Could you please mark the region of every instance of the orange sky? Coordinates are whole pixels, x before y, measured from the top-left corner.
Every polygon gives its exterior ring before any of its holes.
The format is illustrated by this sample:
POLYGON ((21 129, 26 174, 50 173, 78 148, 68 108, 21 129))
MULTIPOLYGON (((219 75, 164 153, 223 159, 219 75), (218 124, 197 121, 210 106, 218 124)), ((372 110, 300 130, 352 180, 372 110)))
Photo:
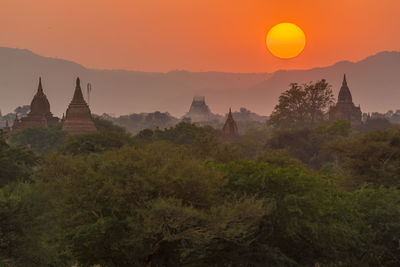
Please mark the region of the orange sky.
POLYGON ((269 72, 279 69, 308 68, 328 65, 344 59, 355 61, 383 50, 400 50, 400 1, 396 0, 249 0, 67 0, 0 0, 0 46, 25 48, 41 55, 68 59, 92 68, 121 69, 148 71, 167 71, 177 69, 184 69, 192 71, 269 72), (266 50, 265 39, 268 29, 279 22, 292 22, 301 27, 306 34, 307 42, 305 50, 296 59, 284 60, 275 58, 266 50))

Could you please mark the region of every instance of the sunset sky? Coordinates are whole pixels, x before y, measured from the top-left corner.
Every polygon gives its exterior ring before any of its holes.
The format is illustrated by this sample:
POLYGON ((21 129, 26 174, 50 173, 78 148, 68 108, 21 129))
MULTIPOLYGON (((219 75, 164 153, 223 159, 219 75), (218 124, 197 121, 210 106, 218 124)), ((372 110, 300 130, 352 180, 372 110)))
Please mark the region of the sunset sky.
POLYGON ((235 0, 37 0, 0 0, 0 46, 28 49, 41 55, 72 60, 90 68, 113 69, 122 69, 164 72, 177 69, 183 69, 191 71, 270 72, 280 69, 301 69, 329 65, 341 60, 355 61, 384 50, 400 50, 400 0, 278 0, 274 1, 262 0, 239 1, 235 0), (280 22, 292 22, 302 28, 306 35, 307 43, 304 51, 296 58, 288 60, 277 59, 268 52, 265 43, 266 34, 270 28, 280 22))

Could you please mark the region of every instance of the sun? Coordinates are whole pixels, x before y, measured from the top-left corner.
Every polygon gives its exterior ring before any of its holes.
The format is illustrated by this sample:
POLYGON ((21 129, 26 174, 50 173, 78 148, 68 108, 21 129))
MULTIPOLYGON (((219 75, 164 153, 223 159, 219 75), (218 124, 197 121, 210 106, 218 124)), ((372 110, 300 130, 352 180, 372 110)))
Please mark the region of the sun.
POLYGON ((304 33, 301 28, 296 25, 292 23, 280 23, 271 28, 268 33, 266 39, 266 43, 269 50, 274 56, 285 59, 293 58, 299 55, 303 50, 305 46, 306 42, 306 38, 304 33))

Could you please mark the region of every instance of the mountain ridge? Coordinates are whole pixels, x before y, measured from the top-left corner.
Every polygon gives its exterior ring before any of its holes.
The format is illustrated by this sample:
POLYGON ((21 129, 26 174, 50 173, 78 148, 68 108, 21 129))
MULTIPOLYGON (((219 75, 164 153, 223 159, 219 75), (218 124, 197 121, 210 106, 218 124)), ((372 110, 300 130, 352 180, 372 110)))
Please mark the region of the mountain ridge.
POLYGON ((324 78, 332 85, 335 93, 339 90, 343 74, 347 72, 350 89, 355 103, 360 104, 363 111, 383 111, 400 108, 396 99, 400 99, 400 91, 397 85, 397 78, 400 74, 400 51, 382 51, 355 62, 343 60, 328 66, 301 70, 278 70, 272 73, 238 73, 213 71, 203 72, 192 72, 184 70, 174 70, 167 72, 144 72, 133 70, 103 69, 91 69, 72 61, 57 58, 40 56, 29 50, 0 47, 0 108, 5 112, 11 111, 17 106, 30 103, 36 90, 38 77, 42 75, 44 90, 49 98, 53 113, 61 117, 72 97, 76 75, 80 76, 84 86, 89 82, 93 85, 93 92, 91 96, 91 108, 94 113, 126 114, 144 112, 167 111, 179 118, 189 110, 193 95, 205 95, 207 103, 214 113, 225 114, 229 106, 236 110, 243 106, 259 114, 269 115, 273 108, 277 104, 279 95, 293 82, 301 83, 324 78), (377 104, 376 99, 382 100, 377 104))

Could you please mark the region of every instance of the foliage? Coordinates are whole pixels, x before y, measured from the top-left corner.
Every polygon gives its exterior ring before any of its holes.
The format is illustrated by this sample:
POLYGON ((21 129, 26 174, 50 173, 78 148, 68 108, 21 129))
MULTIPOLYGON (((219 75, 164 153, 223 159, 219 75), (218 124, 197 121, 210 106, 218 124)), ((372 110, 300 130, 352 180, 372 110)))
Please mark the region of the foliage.
POLYGON ((30 111, 30 105, 25 105, 17 107, 14 111, 19 117, 23 117, 27 115, 30 111))
POLYGON ((27 148, 10 146, 0 139, 0 179, 0 266, 282 266, 398 266, 400 234, 400 195, 399 186, 400 130, 396 128, 364 134, 352 131, 348 122, 341 121, 304 128, 275 128, 272 133, 257 130, 246 133, 233 143, 220 143, 217 130, 184 122, 165 130, 144 130, 133 137, 123 129, 99 118, 94 120, 99 132, 91 134, 68 137, 62 145, 38 156, 27 148), (356 183, 352 191, 344 191, 340 185, 344 178, 356 183))
POLYGON ((370 118, 363 124, 357 127, 357 131, 358 130, 362 132, 369 132, 374 131, 387 129, 393 126, 389 120, 385 118, 374 118, 372 119, 370 118))
POLYGON ((131 142, 130 137, 124 134, 120 134, 115 132, 102 132, 98 133, 92 133, 84 134, 73 136, 68 137, 64 145, 61 149, 64 153, 68 153, 76 155, 80 154, 101 153, 109 150, 121 148, 122 146, 131 142))
POLYGON ((97 116, 93 116, 93 121, 97 130, 100 132, 113 132, 122 134, 129 135, 125 129, 125 128, 122 127, 117 125, 110 121, 97 116))
POLYGON ((276 255, 269 257, 269 265, 279 266, 286 265, 298 265, 310 266, 317 263, 332 264, 337 264, 344 259, 356 262, 357 243, 353 241, 358 235, 357 229, 353 229, 351 223, 353 219, 351 207, 339 193, 332 189, 327 181, 315 174, 309 172, 300 165, 293 164, 287 167, 276 167, 265 162, 243 161, 221 166, 226 170, 229 181, 229 189, 237 193, 261 196, 269 202, 272 212, 263 222, 257 236, 258 242, 269 251, 274 251, 276 255))
POLYGON ((167 129, 161 130, 157 129, 153 131, 149 129, 146 129, 140 132, 136 137, 140 140, 154 141, 161 140, 169 141, 176 144, 192 144, 196 140, 200 138, 207 137, 215 137, 217 132, 212 127, 208 126, 201 127, 196 125, 189 122, 181 122, 173 127, 167 129))
POLYGON ((341 167, 347 172, 350 179, 358 186, 365 182, 377 185, 393 186, 400 187, 400 128, 387 129, 389 130, 371 132, 357 138, 351 138, 334 142, 329 145, 329 150, 340 158, 341 162, 341 167))
POLYGON ((118 149, 127 144, 132 144, 133 140, 131 134, 127 132, 124 128, 118 126, 107 120, 103 119, 99 117, 95 117, 94 122, 98 132, 78 135, 74 136, 69 136, 66 140, 64 144, 60 149, 62 152, 71 154, 75 155, 82 154, 98 153, 102 153, 109 150, 118 149))
POLYGON ((281 94, 278 105, 275 108, 268 122, 272 127, 285 129, 302 128, 312 126, 324 120, 324 114, 333 102, 333 95, 331 86, 323 79, 314 83, 310 83, 301 85, 294 83, 290 84, 290 89, 281 94))
POLYGON ((49 235, 54 234, 51 230, 53 224, 47 222, 43 217, 44 212, 48 206, 48 200, 43 196, 43 192, 39 192, 33 185, 25 183, 13 184, 0 189, 0 266, 39 266, 71 266, 71 262, 65 257, 61 253, 57 253, 54 243, 48 242, 50 240, 49 235))
POLYGON ((363 188, 353 193, 352 198, 353 203, 355 203, 357 212, 359 216, 361 226, 356 224, 355 227, 360 227, 363 234, 362 236, 364 243, 362 250, 364 250, 363 256, 360 260, 364 265, 377 266, 397 266, 400 262, 400 191, 393 188, 388 189, 383 187, 372 189, 363 188))
POLYGON ((11 182, 20 181, 25 181, 29 179, 30 174, 32 174, 35 168, 38 164, 38 160, 36 155, 31 151, 23 147, 11 147, 4 142, 4 141, 0 139, 0 187, 1 187, 11 182))
POLYGON ((325 163, 332 162, 335 158, 325 150, 325 146, 330 142, 337 140, 342 140, 342 138, 347 137, 351 134, 351 125, 346 121, 335 121, 330 124, 326 124, 318 125, 312 129, 308 128, 298 129, 287 129, 275 130, 267 141, 266 146, 269 149, 287 149, 293 157, 296 157, 314 169, 320 169, 325 163))
POLYGON ((44 153, 57 148, 61 146, 64 142, 66 138, 67 134, 65 131, 62 131, 62 125, 57 123, 58 124, 51 124, 47 127, 35 126, 21 130, 16 133, 11 135, 11 144, 31 147, 30 148, 34 151, 38 153, 44 153))

